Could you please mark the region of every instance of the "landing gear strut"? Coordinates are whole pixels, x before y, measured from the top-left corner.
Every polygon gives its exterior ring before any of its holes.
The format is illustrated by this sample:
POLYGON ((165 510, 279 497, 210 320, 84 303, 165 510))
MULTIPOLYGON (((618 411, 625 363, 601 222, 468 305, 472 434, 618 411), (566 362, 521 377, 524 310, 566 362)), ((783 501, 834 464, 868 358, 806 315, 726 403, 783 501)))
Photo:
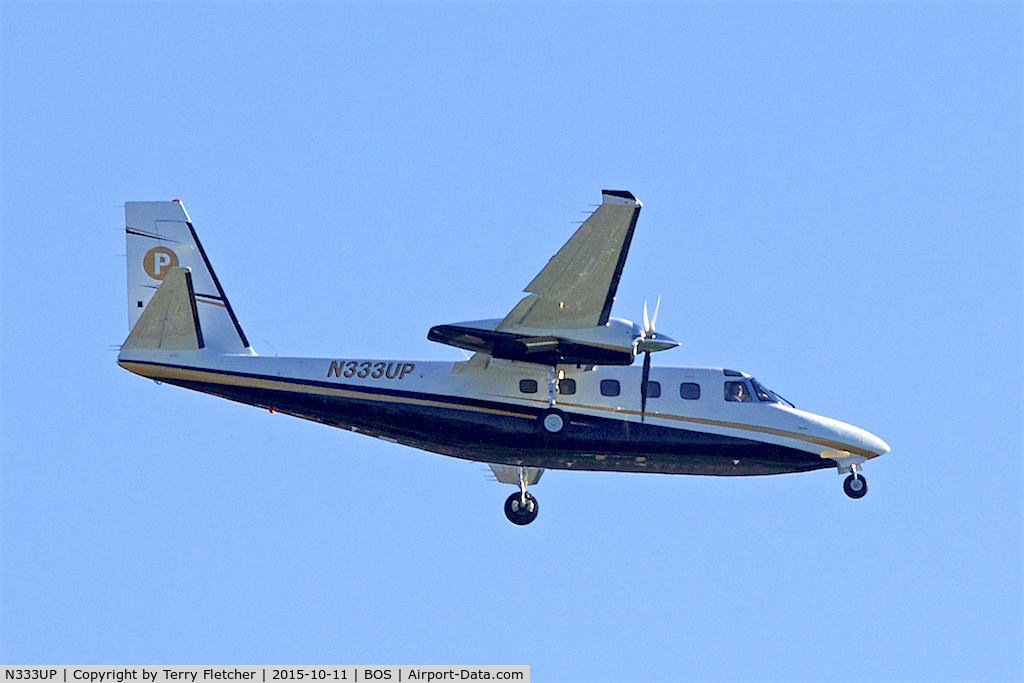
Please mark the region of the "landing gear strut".
POLYGON ((541 434, 549 437, 562 434, 563 430, 567 423, 567 417, 564 412, 556 408, 556 397, 561 374, 555 366, 549 369, 547 374, 548 380, 548 408, 540 413, 537 419, 537 429, 541 434))
POLYGON ((522 526, 529 524, 536 519, 539 509, 537 501, 526 489, 530 475, 527 468, 520 467, 518 472, 520 491, 509 496, 505 503, 504 509, 507 518, 515 525, 522 526))

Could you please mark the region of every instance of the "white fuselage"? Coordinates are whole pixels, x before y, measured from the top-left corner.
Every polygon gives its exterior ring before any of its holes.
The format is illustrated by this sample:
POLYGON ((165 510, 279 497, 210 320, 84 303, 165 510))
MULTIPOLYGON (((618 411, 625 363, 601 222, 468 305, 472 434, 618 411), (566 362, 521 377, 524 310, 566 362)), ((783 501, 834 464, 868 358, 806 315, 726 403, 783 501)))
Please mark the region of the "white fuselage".
MULTIPOLYGON (((664 446, 666 430, 706 438, 775 446, 811 456, 793 471, 806 470, 816 457, 820 467, 842 465, 843 457, 861 461, 886 453, 889 446, 865 430, 773 401, 732 402, 725 399, 725 382, 741 382, 750 388, 750 377, 713 368, 653 367, 646 411, 641 419, 640 367, 560 367, 560 390, 575 384, 573 393, 555 392, 553 406, 568 415, 580 439, 573 447, 566 441, 517 443, 516 433, 534 435, 533 420, 551 406, 552 371, 535 364, 491 359, 488 368, 474 368, 471 363, 384 359, 263 357, 247 355, 217 355, 201 351, 124 351, 119 358, 120 365, 140 375, 442 453, 489 462, 516 463, 510 452, 561 451, 556 460, 528 461, 539 466, 638 471, 677 471, 654 464, 674 453, 685 460, 687 449, 664 446), (481 429, 498 429, 507 435, 481 439, 474 450, 472 425, 478 421, 481 429), (495 426, 494 420, 527 422, 527 430, 495 426), (452 434, 469 427, 468 436, 445 438, 444 421, 452 423, 452 434), (664 445, 647 454, 644 446, 648 441, 664 445), (600 445, 606 431, 610 447, 600 445), (619 432, 621 427, 627 430, 627 442, 619 432)), ((737 459, 735 474, 768 473, 756 468, 749 472, 735 452, 725 448, 721 465, 737 459)), ((728 468, 717 466, 708 469, 681 467, 680 472, 730 474, 728 468)))

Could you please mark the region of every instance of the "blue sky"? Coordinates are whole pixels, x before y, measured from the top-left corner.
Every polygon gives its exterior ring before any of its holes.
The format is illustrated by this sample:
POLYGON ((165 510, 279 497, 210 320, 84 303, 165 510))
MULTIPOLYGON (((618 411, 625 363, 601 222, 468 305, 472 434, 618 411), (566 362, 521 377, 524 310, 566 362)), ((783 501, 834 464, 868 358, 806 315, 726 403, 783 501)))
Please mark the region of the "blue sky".
POLYGON ((327 4, 3 3, 0 7, 0 292, 0 661, 65 663, 529 663, 536 680, 1019 680, 1024 674, 1022 263, 1024 232, 1024 11, 1019 3, 327 4), (530 528, 510 526, 500 508, 510 489, 489 480, 485 466, 435 456, 142 380, 117 368, 114 349, 127 336, 122 203, 128 200, 183 199, 247 335, 261 354, 459 359, 458 351, 425 340, 430 325, 504 315, 604 189, 630 189, 645 203, 612 315, 639 320, 644 299, 663 297, 658 329, 683 342, 655 363, 727 366, 750 372, 801 407, 861 426, 888 441, 893 451, 865 469, 872 491, 861 502, 846 499, 836 472, 738 479, 548 472, 535 490, 542 512, 530 528))

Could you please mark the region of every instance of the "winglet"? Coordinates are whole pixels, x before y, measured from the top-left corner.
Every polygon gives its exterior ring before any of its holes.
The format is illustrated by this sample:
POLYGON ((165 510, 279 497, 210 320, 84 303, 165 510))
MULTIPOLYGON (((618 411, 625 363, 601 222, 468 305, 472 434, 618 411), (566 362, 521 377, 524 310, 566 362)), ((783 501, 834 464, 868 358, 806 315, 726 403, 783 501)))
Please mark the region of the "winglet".
POLYGON ((620 190, 610 190, 604 189, 602 192, 603 203, 609 203, 630 206, 642 206, 642 204, 631 192, 620 190))

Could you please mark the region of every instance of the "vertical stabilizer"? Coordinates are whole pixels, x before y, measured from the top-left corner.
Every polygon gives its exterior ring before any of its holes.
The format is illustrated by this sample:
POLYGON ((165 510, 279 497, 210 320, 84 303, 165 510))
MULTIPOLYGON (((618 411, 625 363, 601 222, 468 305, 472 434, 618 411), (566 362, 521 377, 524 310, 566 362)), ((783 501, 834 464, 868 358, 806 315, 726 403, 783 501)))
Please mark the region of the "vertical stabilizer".
POLYGON ((125 203, 129 326, 134 329, 157 290, 175 268, 190 269, 191 294, 195 303, 197 329, 201 329, 205 348, 218 353, 253 353, 202 247, 183 205, 178 200, 163 202, 129 202, 125 203))

